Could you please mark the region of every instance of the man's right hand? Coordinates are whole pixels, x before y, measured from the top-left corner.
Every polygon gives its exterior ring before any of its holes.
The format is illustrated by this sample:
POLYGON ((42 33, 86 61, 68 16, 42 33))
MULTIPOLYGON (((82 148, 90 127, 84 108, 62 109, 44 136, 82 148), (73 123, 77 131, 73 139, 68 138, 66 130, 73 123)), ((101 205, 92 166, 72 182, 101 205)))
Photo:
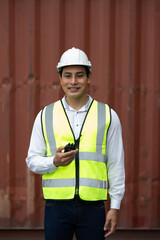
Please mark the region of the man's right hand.
POLYGON ((56 154, 53 160, 53 162, 56 167, 61 166, 66 166, 70 164, 73 160, 75 156, 78 152, 78 149, 67 152, 61 152, 63 151, 65 147, 60 147, 56 150, 56 154))

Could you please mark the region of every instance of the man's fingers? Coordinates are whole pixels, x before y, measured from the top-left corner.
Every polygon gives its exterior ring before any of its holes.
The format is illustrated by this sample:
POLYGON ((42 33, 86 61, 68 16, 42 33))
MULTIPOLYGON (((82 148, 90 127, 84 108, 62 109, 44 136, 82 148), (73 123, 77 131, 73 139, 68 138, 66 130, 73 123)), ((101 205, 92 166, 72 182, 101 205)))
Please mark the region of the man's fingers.
MULTIPOLYGON (((73 154, 75 155, 78 151, 78 149, 70 151, 66 152, 63 152, 64 156, 63 154, 64 158, 65 156, 69 156, 73 154)), ((57 150, 56 148, 56 153, 62 153, 62 150, 66 149, 64 148, 66 147, 63 146, 59 147, 57 150)))
POLYGON ((62 158, 62 162, 66 162, 67 161, 71 162, 74 158, 74 157, 78 151, 79 150, 73 150, 69 152, 63 153, 62 158))
POLYGON ((110 228, 106 228, 105 231, 108 229, 109 230, 105 233, 104 237, 107 237, 115 232, 116 225, 112 224, 110 228))
POLYGON ((108 237, 110 235, 115 232, 116 227, 117 223, 117 210, 115 209, 110 209, 107 214, 106 217, 106 221, 104 227, 104 231, 106 231, 105 235, 104 236, 104 237, 108 237))
POLYGON ((56 151, 56 156, 55 156, 53 161, 55 166, 66 166, 72 162, 74 158, 75 154, 76 155, 78 151, 78 149, 67 152, 63 152, 61 151, 65 148, 63 147, 59 147, 56 151))
POLYGON ((109 220, 106 220, 106 222, 104 226, 104 230, 105 232, 108 228, 109 224, 109 220))
POLYGON ((66 152, 63 153, 63 157, 64 157, 73 156, 71 155, 75 156, 75 155, 78 151, 78 149, 74 150, 73 150, 66 152))
POLYGON ((57 153, 61 153, 62 151, 62 150, 66 147, 62 146, 57 149, 56 150, 57 153))

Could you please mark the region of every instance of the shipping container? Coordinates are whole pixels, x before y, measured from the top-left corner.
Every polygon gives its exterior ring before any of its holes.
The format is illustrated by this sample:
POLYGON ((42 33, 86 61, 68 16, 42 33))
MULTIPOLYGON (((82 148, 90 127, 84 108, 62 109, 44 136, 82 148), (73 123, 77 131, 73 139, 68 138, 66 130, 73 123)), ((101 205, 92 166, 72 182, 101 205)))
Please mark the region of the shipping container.
MULTIPOLYGON (((126 189, 119 214, 118 229, 160 229, 160 0, 0 0, 0 150, 0 228, 13 229, 13 228, 26 229, 43 228, 44 202, 41 186, 41 175, 34 174, 27 167, 25 161, 29 145, 30 137, 35 117, 44 106, 57 100, 63 96, 58 77, 56 66, 62 53, 72 47, 80 48, 86 52, 93 65, 91 83, 88 93, 94 98, 108 104, 117 112, 121 121, 125 153, 126 189)), ((108 202, 105 209, 109 208, 108 202)))

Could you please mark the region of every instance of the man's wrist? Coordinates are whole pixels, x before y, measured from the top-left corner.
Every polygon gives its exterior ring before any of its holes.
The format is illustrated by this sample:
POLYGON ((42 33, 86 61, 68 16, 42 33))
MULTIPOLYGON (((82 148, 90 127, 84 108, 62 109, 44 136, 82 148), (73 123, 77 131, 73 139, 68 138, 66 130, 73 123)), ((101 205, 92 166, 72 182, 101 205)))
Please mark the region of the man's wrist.
POLYGON ((55 155, 53 158, 53 166, 56 168, 58 168, 58 166, 56 166, 55 159, 55 155))

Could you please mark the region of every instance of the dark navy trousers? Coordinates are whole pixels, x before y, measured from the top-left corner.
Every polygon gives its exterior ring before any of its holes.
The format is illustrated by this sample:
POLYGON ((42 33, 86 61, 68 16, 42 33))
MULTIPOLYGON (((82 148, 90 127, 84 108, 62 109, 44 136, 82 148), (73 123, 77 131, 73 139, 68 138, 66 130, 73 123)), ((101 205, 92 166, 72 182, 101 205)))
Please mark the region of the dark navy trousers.
POLYGON ((105 222, 105 211, 104 202, 102 201, 90 202, 86 201, 74 200, 59 201, 51 200, 46 200, 45 209, 45 217, 44 221, 45 229, 45 240, 72 240, 75 232, 76 240, 105 240, 104 235, 105 233, 103 229, 105 222))

